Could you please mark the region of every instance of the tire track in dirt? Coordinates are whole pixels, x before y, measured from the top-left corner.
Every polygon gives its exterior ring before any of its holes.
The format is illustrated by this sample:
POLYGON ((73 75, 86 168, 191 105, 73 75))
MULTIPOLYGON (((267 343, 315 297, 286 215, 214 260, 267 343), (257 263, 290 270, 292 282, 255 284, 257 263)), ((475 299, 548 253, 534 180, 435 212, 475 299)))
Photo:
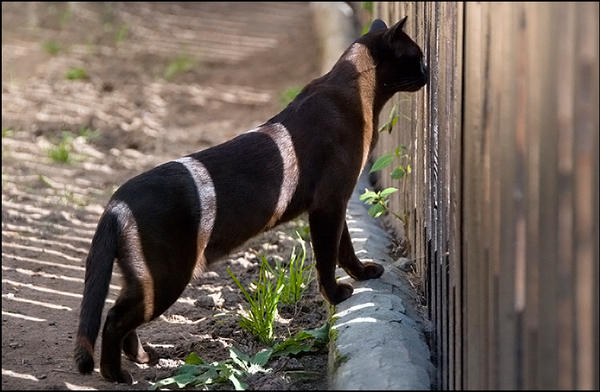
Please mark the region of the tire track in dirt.
MULTIPOLYGON (((122 389, 101 379, 96 370, 93 376, 78 375, 72 363, 73 340, 83 288, 84 262, 101 212, 117 185, 145 169, 228 139, 264 121, 281 109, 276 95, 288 87, 302 85, 317 75, 317 49, 312 37, 310 12, 307 4, 245 3, 162 4, 148 3, 79 3, 46 5, 42 3, 2 4, 3 103, 2 108, 2 387, 12 389, 122 389), (63 130, 71 131, 72 162, 66 164, 53 161, 47 153, 58 144, 63 130), (195 68, 166 81, 163 70, 176 56, 194 56, 195 68), (74 65, 87 69, 89 78, 78 81, 65 80, 65 71, 74 65), (63 48, 55 57, 43 52, 40 44, 49 39, 61 41, 63 48), (126 40, 114 42, 119 26, 126 28, 126 40), (85 128, 98 131, 98 135, 79 134, 85 128)), ((152 343, 163 359, 153 368, 124 361, 124 367, 133 371, 137 383, 130 388, 147 389, 149 382, 166 376, 191 349, 202 350, 214 361, 235 338, 244 350, 254 350, 257 345, 240 332, 232 313, 240 307, 240 297, 225 271, 228 264, 240 279, 249 280, 256 265, 257 253, 276 248, 284 258, 291 248, 290 229, 284 229, 265 234, 214 267, 188 288, 167 313, 139 331, 143 340, 152 343), (213 316, 219 312, 225 315, 217 319, 213 316)), ((120 275, 116 266, 103 316, 119 293, 120 275)), ((318 294, 309 304, 322 304, 318 294)), ((294 388, 277 382, 270 387, 294 388)), ((96 349, 96 367, 100 356, 96 349)))

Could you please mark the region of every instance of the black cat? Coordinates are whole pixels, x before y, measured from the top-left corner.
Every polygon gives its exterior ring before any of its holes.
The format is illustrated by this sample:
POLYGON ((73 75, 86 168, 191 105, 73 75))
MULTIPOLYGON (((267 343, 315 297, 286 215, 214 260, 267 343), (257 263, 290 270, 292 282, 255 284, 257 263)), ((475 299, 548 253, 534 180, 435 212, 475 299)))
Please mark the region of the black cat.
POLYGON ((383 105, 398 91, 416 91, 428 82, 428 74, 421 49, 402 31, 406 18, 389 28, 380 20, 373 21, 369 32, 358 39, 345 51, 329 73, 309 83, 284 110, 262 125, 227 142, 164 164, 130 179, 115 192, 100 219, 86 262, 85 284, 74 357, 81 373, 93 371, 93 353, 115 257, 123 275, 122 291, 108 314, 104 325, 100 368, 102 376, 110 380, 132 383, 132 376, 121 368, 121 350, 132 360, 142 363, 155 362, 156 354, 143 348, 135 329, 160 315, 180 296, 193 274, 254 236, 307 210, 321 293, 332 305, 347 299, 354 292, 351 285, 336 282, 334 271, 337 263, 353 278, 359 280, 377 278, 383 273, 383 267, 374 263, 362 263, 355 255, 345 220, 346 206, 370 150, 376 144, 378 115, 383 105))

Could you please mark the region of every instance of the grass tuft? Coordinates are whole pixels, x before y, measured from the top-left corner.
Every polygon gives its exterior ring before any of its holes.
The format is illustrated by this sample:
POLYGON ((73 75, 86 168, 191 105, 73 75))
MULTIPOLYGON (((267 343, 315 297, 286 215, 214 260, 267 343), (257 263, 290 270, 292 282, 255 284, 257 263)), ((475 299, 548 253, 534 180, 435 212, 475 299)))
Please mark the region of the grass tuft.
POLYGON ((249 305, 249 308, 245 315, 241 315, 239 322, 240 326, 248 331, 254 336, 266 344, 270 344, 273 339, 273 324, 277 314, 277 306, 282 292, 284 288, 283 279, 278 279, 274 285, 268 275, 271 269, 265 257, 261 255, 261 264, 259 272, 259 279, 257 283, 252 282, 255 287, 254 293, 249 293, 241 284, 228 267, 227 271, 242 292, 249 305))
POLYGON ((169 63, 165 69, 164 74, 165 79, 169 80, 178 74, 189 71, 195 67, 196 63, 194 59, 188 56, 182 55, 177 57, 169 63))
POLYGON ((305 242, 298 233, 298 241, 301 246, 301 251, 296 254, 296 247, 293 248, 289 264, 287 268, 277 261, 275 269, 270 271, 276 276, 277 280, 283 280, 283 290, 281 294, 280 301, 284 304, 294 304, 300 301, 309 284, 312 277, 312 263, 305 266, 306 254, 306 247, 305 242))
POLYGON ((61 46, 59 42, 55 40, 50 39, 42 43, 42 46, 44 50, 48 53, 52 55, 56 55, 61 49, 61 46))
POLYGON ((88 79, 89 77, 86 70, 84 68, 78 67, 70 67, 67 71, 65 75, 65 77, 69 80, 77 80, 88 79))

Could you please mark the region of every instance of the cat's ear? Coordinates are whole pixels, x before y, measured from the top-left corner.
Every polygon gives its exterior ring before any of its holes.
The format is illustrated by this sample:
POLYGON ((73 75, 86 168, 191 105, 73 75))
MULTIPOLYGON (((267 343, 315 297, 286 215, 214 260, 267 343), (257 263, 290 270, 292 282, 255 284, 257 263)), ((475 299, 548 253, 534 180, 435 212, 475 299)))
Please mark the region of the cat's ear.
POLYGON ((401 33, 404 25, 407 19, 407 16, 401 19, 401 20, 391 27, 388 30, 384 35, 384 39, 390 44, 392 44, 398 37, 401 33))
POLYGON ((380 19, 375 19, 372 23, 370 27, 368 32, 378 31, 387 29, 387 26, 385 22, 384 22, 380 19))

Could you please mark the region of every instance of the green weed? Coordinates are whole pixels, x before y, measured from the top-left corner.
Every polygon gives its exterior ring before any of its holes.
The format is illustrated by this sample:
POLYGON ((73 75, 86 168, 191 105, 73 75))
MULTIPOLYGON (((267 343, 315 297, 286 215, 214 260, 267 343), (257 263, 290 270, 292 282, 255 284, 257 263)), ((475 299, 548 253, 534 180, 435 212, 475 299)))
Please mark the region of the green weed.
POLYGON ((55 162, 61 163, 68 164, 72 163, 72 155, 73 147, 72 143, 73 139, 71 132, 63 132, 61 140, 55 145, 47 150, 48 156, 55 162))
POLYGON ((296 355, 302 352, 306 352, 315 350, 325 346, 329 341, 330 323, 326 322, 324 325, 318 328, 310 330, 303 330, 281 342, 274 345, 273 348, 272 356, 296 355))
MULTIPOLYGON (((71 131, 65 130, 62 131, 59 139, 47 151, 48 156, 55 162, 69 164, 76 160, 81 160, 83 157, 74 153, 73 141, 75 136, 71 131)), ((79 135, 89 138, 93 138, 96 132, 88 128, 80 128, 79 135)))
POLYGON ((396 124, 398 120, 398 115, 397 108, 395 105, 390 112, 389 118, 388 121, 379 128, 379 132, 388 131, 388 133, 391 133, 394 125, 396 124))
POLYGON ((85 140, 89 142, 97 140, 100 136, 100 131, 87 127, 81 127, 78 132, 79 136, 82 136, 85 140))
POLYGON ((273 370, 265 367, 271 358, 278 356, 293 355, 319 349, 328 343, 330 324, 326 323, 322 327, 311 330, 304 330, 285 340, 257 353, 251 357, 232 346, 229 350, 230 358, 224 361, 206 364, 204 360, 193 352, 186 357, 184 365, 179 368, 174 376, 160 380, 149 388, 151 390, 174 385, 178 388, 197 387, 203 387, 212 384, 231 382, 235 390, 245 390, 247 386, 243 379, 249 375, 260 373, 269 373, 273 370))
MULTIPOLYGON (((377 218, 383 214, 389 212, 404 223, 406 227, 408 224, 408 214, 406 208, 404 212, 398 213, 391 211, 388 207, 389 197, 399 189, 392 186, 381 191, 376 192, 366 189, 364 193, 360 196, 360 200, 371 206, 369 209, 369 215, 374 218, 377 218)), ((411 174, 412 170, 410 163, 408 163, 409 155, 405 152, 407 148, 404 144, 395 149, 395 153, 382 156, 376 160, 370 171, 371 173, 382 169, 390 165, 395 160, 401 161, 394 169, 391 174, 392 179, 403 179, 403 188, 406 184, 407 174, 411 174)))
POLYGON ((69 80, 77 80, 88 79, 89 77, 86 70, 84 68, 78 67, 70 67, 67 71, 65 75, 65 77, 69 80))
POLYGON ((7 137, 12 136, 15 132, 16 131, 12 128, 2 128, 2 137, 7 137))
POLYGON ((296 247, 293 248, 289 264, 287 268, 277 261, 275 269, 269 269, 278 279, 283 281, 283 289, 279 300, 284 304, 294 304, 300 301, 309 284, 312 277, 312 263, 305 266, 306 254, 306 249, 305 242, 298 233, 298 241, 301 246, 301 251, 296 254, 296 247))
POLYGON ((374 218, 377 218, 389 210, 388 205, 390 195, 399 190, 393 187, 389 187, 381 191, 376 192, 366 189, 364 193, 360 196, 360 200, 371 206, 368 211, 369 215, 374 218))
POLYGON ((72 13, 71 4, 67 3, 66 6, 65 10, 60 14, 59 19, 59 23, 61 28, 63 28, 68 24, 72 17, 72 13))
POLYGON ((117 45, 120 44, 125 41, 125 40, 128 36, 129 32, 129 27, 126 23, 122 24, 120 28, 115 31, 115 35, 114 36, 115 42, 117 45))
POLYGON ((273 338, 273 325, 277 312, 277 306, 282 292, 284 288, 284 282, 280 276, 274 285, 268 275, 271 269, 265 257, 261 255, 261 263, 258 282, 252 284, 256 287, 252 295, 243 287, 228 266, 227 271, 242 292, 249 305, 249 309, 245 315, 241 315, 239 322, 240 326, 248 331, 254 336, 265 343, 270 344, 273 338))
POLYGON ((205 361, 193 352, 188 355, 185 360, 185 364, 178 369, 175 376, 160 380, 148 389, 155 390, 161 387, 169 386, 175 384, 176 388, 197 387, 202 387, 206 388, 207 385, 231 382, 236 390, 244 390, 248 387, 241 379, 241 377, 260 372, 268 373, 272 370, 263 367, 268 362, 271 353, 266 350, 261 351, 251 358, 233 347, 229 349, 230 351, 230 358, 224 361, 206 364, 205 361))
POLYGON ((169 63, 165 69, 164 76, 167 80, 172 79, 176 75, 180 73, 186 72, 194 68, 196 64, 193 58, 183 55, 179 56, 169 63))
POLYGON ((294 86, 286 89, 282 92, 279 95, 279 99, 282 106, 283 107, 285 107, 291 103, 300 92, 301 91, 301 87, 294 86))
POLYGON ((52 55, 56 55, 61 49, 61 46, 59 42, 55 40, 50 39, 42 43, 42 46, 44 50, 48 53, 52 55))

